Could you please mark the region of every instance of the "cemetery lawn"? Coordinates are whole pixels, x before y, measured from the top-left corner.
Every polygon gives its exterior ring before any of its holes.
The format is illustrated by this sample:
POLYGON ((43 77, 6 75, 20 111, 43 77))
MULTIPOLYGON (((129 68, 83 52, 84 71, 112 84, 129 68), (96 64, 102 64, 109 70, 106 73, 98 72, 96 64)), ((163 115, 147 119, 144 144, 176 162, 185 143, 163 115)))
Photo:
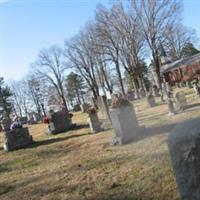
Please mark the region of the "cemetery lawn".
MULTIPOLYGON (((0 199, 5 200, 36 200, 40 199, 45 200, 58 200, 62 199, 71 200, 178 200, 179 196, 169 157, 166 141, 166 139, 171 129, 175 124, 187 119, 200 116, 200 109, 199 100, 195 98, 192 90, 187 89, 187 97, 189 104, 193 104, 194 106, 175 116, 168 116, 167 106, 159 101, 159 105, 149 109, 145 100, 135 101, 134 105, 140 125, 146 125, 149 131, 146 135, 142 135, 135 141, 127 145, 119 147, 113 147, 109 145, 112 135, 111 130, 101 132, 94 135, 90 134, 90 130, 86 125, 87 115, 79 112, 74 114, 73 121, 78 124, 77 129, 53 136, 46 136, 44 133, 46 129, 46 125, 42 124, 29 126, 30 132, 37 143, 28 148, 7 153, 0 149, 0 199)), ((3 140, 1 132, 0 135, 0 146, 2 146, 3 140)))

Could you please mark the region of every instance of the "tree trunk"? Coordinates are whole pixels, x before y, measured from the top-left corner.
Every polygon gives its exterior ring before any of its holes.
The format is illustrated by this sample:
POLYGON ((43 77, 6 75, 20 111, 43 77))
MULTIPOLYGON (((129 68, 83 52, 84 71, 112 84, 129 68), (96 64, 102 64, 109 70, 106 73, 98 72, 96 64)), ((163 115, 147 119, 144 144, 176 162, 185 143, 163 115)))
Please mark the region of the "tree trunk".
POLYGON ((161 88, 161 82, 160 69, 160 65, 158 56, 156 52, 153 52, 153 57, 156 71, 157 79, 158 83, 157 84, 158 88, 161 88))
POLYGON ((78 100, 78 104, 81 105, 81 102, 80 95, 77 87, 76 90, 76 95, 78 100))
POLYGON ((125 96, 125 92, 123 82, 121 73, 119 65, 119 61, 117 60, 116 59, 115 64, 117 73, 119 82, 121 89, 122 95, 125 96))

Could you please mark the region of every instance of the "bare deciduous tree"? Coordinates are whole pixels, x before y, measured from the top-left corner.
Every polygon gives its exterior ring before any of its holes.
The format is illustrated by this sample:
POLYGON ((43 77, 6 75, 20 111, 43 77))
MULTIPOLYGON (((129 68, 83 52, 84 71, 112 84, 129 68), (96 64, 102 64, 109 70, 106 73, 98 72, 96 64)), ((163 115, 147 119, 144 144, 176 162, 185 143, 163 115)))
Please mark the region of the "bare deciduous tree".
POLYGON ((23 114, 26 116, 28 115, 29 104, 30 100, 29 95, 27 81, 25 79, 21 79, 23 80, 17 81, 12 82, 11 87, 11 89, 13 96, 12 95, 14 106, 16 110, 22 118, 23 114))
POLYGON ((59 97, 61 98, 63 106, 65 109, 67 113, 68 111, 68 110, 66 102, 64 90, 64 86, 63 86, 65 74, 64 74, 66 67, 64 66, 63 57, 63 52, 61 48, 57 46, 52 46, 52 47, 48 49, 44 49, 40 51, 38 60, 36 62, 33 66, 36 74, 37 74, 38 78, 44 78, 55 88, 57 92, 59 97))
POLYGON ((72 68, 76 69, 80 75, 84 78, 92 92, 94 97, 97 98, 98 95, 99 97, 99 88, 96 79, 96 66, 95 55, 93 49, 93 42, 90 37, 89 32, 85 31, 86 32, 82 31, 78 35, 67 42, 66 43, 65 47, 66 47, 65 55, 69 60, 71 62, 72 68))
POLYGON ((172 60, 176 60, 181 58, 182 56, 182 50, 188 42, 189 43, 194 43, 198 40, 197 39, 194 29, 193 31, 191 28, 189 29, 181 24, 178 24, 178 25, 171 28, 169 27, 166 31, 166 41, 167 45, 166 48, 168 52, 168 53, 172 60))
POLYGON ((122 77, 120 66, 120 48, 118 39, 118 34, 114 25, 115 18, 116 17, 112 15, 112 11, 110 14, 109 10, 102 6, 99 6, 97 11, 96 14, 96 27, 98 42, 98 46, 100 46, 102 50, 102 54, 104 54, 107 59, 111 61, 114 65, 116 70, 117 75, 122 94, 125 95, 125 91, 123 82, 122 77))
POLYGON ((179 0, 158 0, 160 1, 154 0, 131 0, 131 4, 134 11, 138 17, 142 31, 141 34, 143 34, 150 49, 153 60, 156 70, 157 77, 158 79, 158 83, 157 83, 160 88, 161 84, 160 73, 159 50, 159 46, 165 42, 166 38, 166 29, 168 29, 168 27, 172 27, 176 26, 178 20, 179 21, 180 20, 179 13, 181 5, 179 0))

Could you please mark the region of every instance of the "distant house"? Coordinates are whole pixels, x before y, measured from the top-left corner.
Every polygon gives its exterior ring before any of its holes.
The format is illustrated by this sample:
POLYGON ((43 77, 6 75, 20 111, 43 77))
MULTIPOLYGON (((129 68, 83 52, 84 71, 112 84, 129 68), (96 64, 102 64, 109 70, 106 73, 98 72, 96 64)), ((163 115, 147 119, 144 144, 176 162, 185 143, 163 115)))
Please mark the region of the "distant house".
POLYGON ((191 81, 197 79, 199 79, 200 75, 200 53, 197 54, 190 57, 180 59, 176 61, 166 64, 161 67, 161 73, 166 81, 172 84, 175 83, 187 81, 191 81))

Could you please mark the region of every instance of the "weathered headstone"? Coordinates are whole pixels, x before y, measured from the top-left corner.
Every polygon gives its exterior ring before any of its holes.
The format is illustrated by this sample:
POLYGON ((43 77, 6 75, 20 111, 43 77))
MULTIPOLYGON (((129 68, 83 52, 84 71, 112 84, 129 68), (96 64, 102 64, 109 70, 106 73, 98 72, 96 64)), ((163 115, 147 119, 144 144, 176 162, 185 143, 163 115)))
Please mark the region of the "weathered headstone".
POLYGON ((142 88, 139 89, 139 94, 140 98, 144 98, 146 95, 145 90, 142 88))
POLYGON ((98 99, 99 115, 100 120, 102 123, 102 128, 107 129, 108 129, 112 128, 110 116, 109 110, 107 102, 106 96, 99 96, 98 99))
POLYGON ((180 193, 182 200, 199 200, 200 198, 200 141, 200 119, 194 119, 189 121, 184 122, 176 126, 171 132, 169 136, 167 141, 172 164, 176 178, 176 180, 180 193))
POLYGON ((175 115, 176 113, 174 105, 173 93, 169 91, 170 92, 166 92, 166 99, 169 112, 169 115, 175 115))
POLYGON ((119 106, 121 107, 111 109, 110 114, 113 128, 114 132, 113 131, 114 135, 112 141, 112 145, 120 145, 125 144, 130 142, 136 138, 143 128, 139 127, 137 119, 133 106, 130 104, 131 105, 123 106, 119 106))
POLYGON ((152 95, 155 97, 159 97, 160 96, 159 89, 158 90, 157 86, 153 86, 152 89, 152 95))
POLYGON ((84 103, 80 105, 81 109, 81 110, 84 114, 87 110, 89 106, 87 103, 84 103))
POLYGON ((200 87, 197 83, 195 84, 194 84, 193 88, 194 86, 195 95, 196 93, 197 97, 200 97, 200 87))
POLYGON ((163 82, 162 84, 162 88, 161 93, 162 91, 161 97, 161 101, 164 102, 168 101, 168 95, 171 91, 171 88, 168 82, 163 82))
POLYGON ((28 120, 28 118, 26 117, 20 117, 20 120, 22 125, 27 124, 28 120))
POLYGON ((4 131, 9 131, 10 129, 11 124, 11 120, 7 118, 4 118, 1 123, 2 129, 4 131))
POLYGON ((79 104, 75 104, 77 105, 74 105, 73 110, 73 112, 77 112, 81 110, 81 108, 79 104))
POLYGON ((156 105, 155 98, 152 94, 148 94, 150 95, 147 95, 147 102, 150 108, 151 107, 155 107, 156 105))
POLYGON ((169 92, 172 90, 170 84, 167 82, 165 83, 166 87, 166 91, 169 92))
POLYGON ((75 125, 73 124, 72 123, 71 119, 65 111, 60 111, 56 112, 50 111, 48 115, 49 122, 48 127, 48 134, 57 134, 68 130, 73 126, 75 125))
POLYGON ((32 113, 28 113, 28 119, 27 117, 28 121, 28 124, 37 124, 39 120, 39 115, 37 113, 33 112, 32 113))
POLYGON ((135 100, 140 99, 140 96, 138 91, 136 90, 134 93, 134 98, 135 100))
POLYGON ((192 88, 192 86, 191 81, 186 81, 186 85, 188 88, 192 88))
POLYGON ((134 91, 130 91, 127 93, 127 97, 129 101, 133 101, 134 99, 134 91))
POLYGON ((176 102, 176 106, 177 110, 184 110, 186 108, 187 104, 187 102, 184 92, 180 91, 182 92, 177 92, 175 95, 176 102))
POLYGON ((97 114, 97 113, 93 113, 95 114, 89 114, 88 117, 88 121, 90 128, 90 129, 92 133, 96 133, 102 131, 102 127, 101 129, 100 124, 97 114))
POLYGON ((113 138, 111 144, 114 145, 120 145, 128 143, 135 139, 141 132, 144 128, 140 127, 139 127, 136 115, 132 104, 127 100, 122 97, 121 97, 117 95, 113 96, 112 108, 110 112, 111 119, 113 128, 113 138))
POLYGON ((31 135, 29 133, 28 128, 17 128, 17 129, 6 131, 4 133, 4 144, 3 146, 5 151, 11 151, 22 148, 26 147, 34 143, 34 142, 31 135))
POLYGON ((168 108, 169 112, 169 115, 175 115, 176 114, 174 106, 173 101, 170 97, 167 101, 168 108))

